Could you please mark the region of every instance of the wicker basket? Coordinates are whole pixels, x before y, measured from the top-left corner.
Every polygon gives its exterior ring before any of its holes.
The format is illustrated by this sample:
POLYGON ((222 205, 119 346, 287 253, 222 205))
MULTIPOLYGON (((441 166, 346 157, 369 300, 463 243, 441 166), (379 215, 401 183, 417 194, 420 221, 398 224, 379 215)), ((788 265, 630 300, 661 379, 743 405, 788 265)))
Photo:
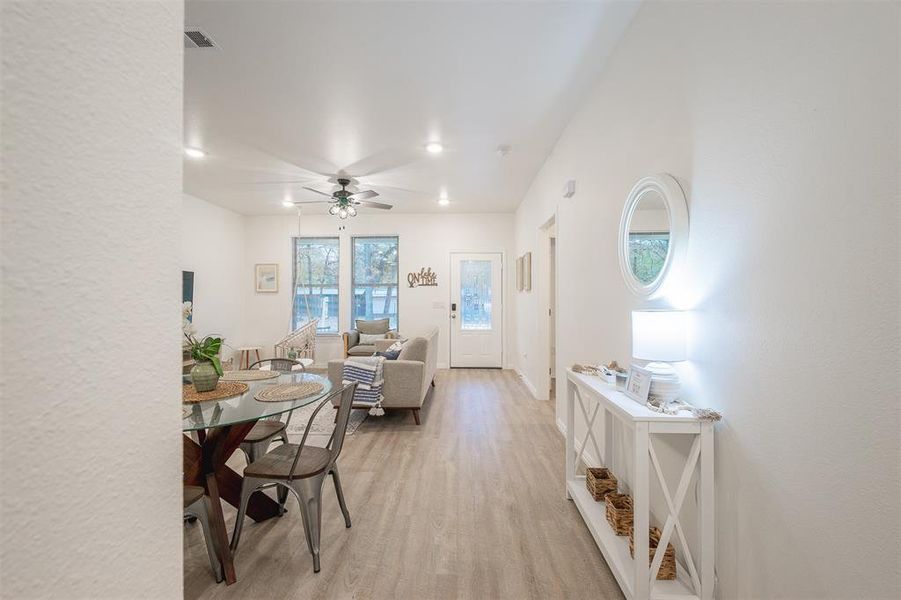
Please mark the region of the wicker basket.
MULTIPOLYGON (((667 544, 663 559, 657 575, 657 580, 672 580, 676 579, 676 570, 675 551, 672 544, 667 544)), ((656 526, 649 529, 649 564, 653 562, 653 559, 661 538, 662 533, 656 526)), ((630 554, 634 559, 634 534, 631 526, 629 529, 629 544, 630 554)))
POLYGON ((606 519, 618 537, 628 535, 633 523, 633 502, 631 496, 617 493, 610 493, 605 496, 606 506, 606 519))
POLYGON ((617 479, 609 469, 605 468, 588 468, 586 471, 586 486, 595 501, 603 501, 606 494, 617 491, 617 479))

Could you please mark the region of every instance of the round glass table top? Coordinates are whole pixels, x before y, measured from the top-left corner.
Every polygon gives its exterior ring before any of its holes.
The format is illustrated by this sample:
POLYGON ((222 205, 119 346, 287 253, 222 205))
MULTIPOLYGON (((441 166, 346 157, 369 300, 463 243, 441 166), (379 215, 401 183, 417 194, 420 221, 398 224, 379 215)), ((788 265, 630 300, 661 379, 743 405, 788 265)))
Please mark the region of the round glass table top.
MULTIPOLYGON (((244 394, 225 399, 186 404, 182 404, 185 415, 183 419, 183 431, 199 430, 246 422, 277 415, 320 401, 332 392, 332 385, 328 378, 318 375, 298 371, 290 373, 282 373, 279 377, 263 380, 245 381, 249 388, 244 394), (280 384, 299 383, 305 381, 314 381, 322 384, 322 391, 300 399, 281 402, 263 402, 255 399, 254 395, 264 387, 280 384)), ((184 385, 191 382, 191 376, 187 375, 182 377, 184 385)))

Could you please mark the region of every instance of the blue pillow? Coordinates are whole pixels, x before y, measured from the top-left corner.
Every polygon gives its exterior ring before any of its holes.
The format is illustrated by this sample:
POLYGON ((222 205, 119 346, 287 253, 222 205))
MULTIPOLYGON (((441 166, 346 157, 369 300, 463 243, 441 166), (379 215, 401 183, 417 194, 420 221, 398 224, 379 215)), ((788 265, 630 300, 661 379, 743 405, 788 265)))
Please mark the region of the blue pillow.
POLYGON ((395 351, 390 351, 376 352, 374 356, 379 356, 383 357, 387 360, 397 360, 401 351, 397 350, 395 351))

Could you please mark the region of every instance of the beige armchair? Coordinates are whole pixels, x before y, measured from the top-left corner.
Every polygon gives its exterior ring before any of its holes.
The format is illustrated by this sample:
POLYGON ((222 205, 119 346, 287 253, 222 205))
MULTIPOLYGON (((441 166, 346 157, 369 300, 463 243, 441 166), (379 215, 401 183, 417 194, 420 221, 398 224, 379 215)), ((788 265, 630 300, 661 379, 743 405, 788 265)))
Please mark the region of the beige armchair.
MULTIPOLYGON (((407 409, 412 410, 416 424, 420 424, 420 409, 428 394, 430 387, 434 386, 434 379, 437 368, 437 355, 438 329, 435 328, 424 336, 413 338, 405 342, 397 360, 385 360, 383 370, 384 383, 382 407, 387 410, 396 409, 407 409)), ((344 360, 337 359, 329 361, 328 374, 333 386, 341 386, 344 360)))
POLYGON ((382 351, 393 343, 398 336, 396 331, 390 329, 389 318, 377 320, 356 320, 356 328, 343 334, 344 348, 344 357, 353 356, 371 356, 377 351, 382 351), (370 342, 365 340, 361 344, 361 333, 363 336, 370 335, 380 335, 385 336, 384 340, 374 340, 370 342), (385 345, 386 340, 390 341, 385 345))

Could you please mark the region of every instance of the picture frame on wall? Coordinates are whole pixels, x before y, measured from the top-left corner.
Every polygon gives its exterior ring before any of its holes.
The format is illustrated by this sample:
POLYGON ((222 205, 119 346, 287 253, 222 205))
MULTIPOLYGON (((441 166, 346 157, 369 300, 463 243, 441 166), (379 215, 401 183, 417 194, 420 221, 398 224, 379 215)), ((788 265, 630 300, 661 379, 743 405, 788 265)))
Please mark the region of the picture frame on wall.
POLYGON ((532 286, 531 273, 531 269, 532 257, 531 252, 526 252, 523 257, 523 289, 526 291, 531 291, 532 286))
POLYGON ((516 287, 518 291, 523 291, 523 257, 518 257, 516 261, 516 268, 515 272, 516 280, 516 287))
POLYGON ((257 293, 278 293, 278 264, 271 263, 255 264, 255 289, 257 293))
POLYGON ((630 398, 643 405, 647 403, 651 381, 652 373, 646 369, 636 365, 631 365, 629 369, 624 392, 630 398))

